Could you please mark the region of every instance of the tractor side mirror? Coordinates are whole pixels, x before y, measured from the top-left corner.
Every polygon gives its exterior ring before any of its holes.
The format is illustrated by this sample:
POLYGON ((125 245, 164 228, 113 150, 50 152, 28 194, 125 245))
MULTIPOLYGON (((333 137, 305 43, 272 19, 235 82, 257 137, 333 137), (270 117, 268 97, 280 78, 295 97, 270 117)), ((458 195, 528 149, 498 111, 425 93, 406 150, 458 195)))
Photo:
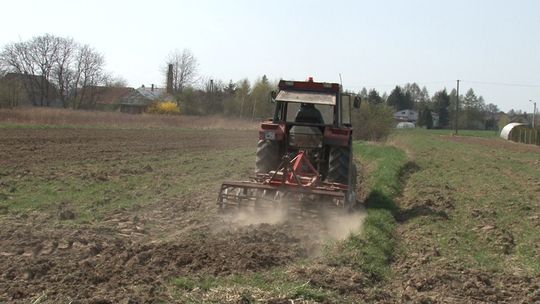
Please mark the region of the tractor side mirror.
POLYGON ((355 96, 353 103, 353 107, 357 109, 359 109, 361 105, 361 101, 362 101, 360 96, 355 96))
POLYGON ((273 104, 274 103, 276 102, 277 92, 275 91, 271 91, 270 94, 270 100, 273 104))

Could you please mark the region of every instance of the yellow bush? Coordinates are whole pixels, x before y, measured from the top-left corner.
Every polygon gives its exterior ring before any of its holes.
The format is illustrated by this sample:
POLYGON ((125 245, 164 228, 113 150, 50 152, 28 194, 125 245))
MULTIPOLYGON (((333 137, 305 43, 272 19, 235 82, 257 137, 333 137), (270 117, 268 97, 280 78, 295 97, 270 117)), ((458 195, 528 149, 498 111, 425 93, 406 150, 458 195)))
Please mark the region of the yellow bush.
POLYGON ((148 110, 149 113, 160 114, 180 114, 180 110, 178 106, 175 102, 169 101, 165 101, 163 102, 157 102, 151 105, 148 110))

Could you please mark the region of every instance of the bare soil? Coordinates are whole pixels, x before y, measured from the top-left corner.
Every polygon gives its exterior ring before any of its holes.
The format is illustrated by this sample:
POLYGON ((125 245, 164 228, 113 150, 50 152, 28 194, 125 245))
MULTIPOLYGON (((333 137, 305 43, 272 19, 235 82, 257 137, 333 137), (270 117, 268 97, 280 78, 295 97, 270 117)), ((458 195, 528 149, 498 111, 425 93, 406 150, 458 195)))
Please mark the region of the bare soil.
MULTIPOLYGON (((540 303, 540 278, 506 274, 495 274, 476 269, 469 269, 451 260, 441 259, 439 249, 429 245, 400 254, 392 266, 395 276, 389 281, 376 286, 355 269, 324 264, 316 259, 326 238, 338 238, 348 232, 335 228, 335 223, 343 223, 346 229, 349 218, 300 220, 287 216, 263 218, 253 221, 232 220, 217 214, 215 206, 216 188, 161 200, 157 203, 116 209, 100 221, 87 223, 71 223, 79 217, 71 202, 64 202, 55 208, 18 213, 0 209, 0 303, 140 303, 175 302, 174 292, 170 290, 170 279, 181 276, 223 276, 254 273, 280 266, 291 266, 288 271, 292 278, 306 281, 310 286, 334 291, 339 295, 352 296, 367 302, 388 303, 540 303)), ((141 155, 169 159, 183 154, 196 152, 202 155, 242 147, 253 147, 257 137, 256 131, 234 131, 228 130, 198 131, 136 129, 62 128, 6 128, 0 130, 0 185, 9 190, 10 185, 2 185, 2 178, 33 176, 52 179, 73 175, 87 174, 91 178, 105 182, 113 175, 130 176, 155 170, 147 165, 137 167, 117 165, 126 160, 138 161, 141 155), (110 164, 111 171, 103 175, 85 172, 86 165, 92 162, 110 164), (68 163, 78 169, 71 172, 56 172, 47 164, 68 163)), ((406 224, 411 215, 431 215, 442 221, 451 216, 455 209, 451 193, 455 189, 437 189, 415 200, 400 199, 400 212, 396 217, 400 224, 396 232, 401 248, 417 248, 427 239, 420 227, 406 224)), ((490 147, 524 151, 538 151, 537 147, 517 145, 496 140, 460 137, 447 137, 443 139, 490 147)), ((512 238, 496 228, 485 227, 486 233, 511 250, 512 238)), ((407 183, 407 177, 422 169, 410 162, 402 175, 403 183, 407 183)), ((268 303, 290 303, 289 299, 275 298, 268 303)), ((216 186, 225 177, 216 176, 216 186)), ((352 222, 357 223, 362 219, 354 218, 352 222)), ((370 169, 363 168, 366 175, 370 169)))
MULTIPOLYGON (((242 222, 217 214, 215 204, 215 188, 208 191, 190 193, 154 204, 116 209, 100 221, 87 223, 69 224, 78 217, 72 202, 64 202, 51 209, 38 209, 27 212, 0 212, 0 302, 26 303, 38 300, 43 303, 147 303, 175 301, 169 288, 171 279, 180 276, 226 276, 232 274, 256 272, 288 264, 317 255, 324 240, 320 231, 328 229, 327 237, 332 237, 335 229, 316 219, 301 221, 285 216, 278 219, 260 218, 254 222, 242 222)), ((87 163, 107 163, 113 168, 105 174, 90 176, 93 180, 105 182, 113 175, 131 176, 154 170, 147 165, 141 168, 117 167, 120 162, 132 159, 136 161, 142 156, 154 156, 165 159, 186 153, 198 152, 202 155, 240 147, 253 147, 257 134, 253 131, 189 131, 176 130, 51 128, 43 129, 8 128, 0 130, 0 165, 3 169, 3 177, 14 178, 28 176, 52 179, 86 174, 84 169, 87 163), (68 172, 54 172, 49 164, 67 164, 76 169, 68 172)), ((216 184, 221 182, 222 177, 216 177, 216 184)))

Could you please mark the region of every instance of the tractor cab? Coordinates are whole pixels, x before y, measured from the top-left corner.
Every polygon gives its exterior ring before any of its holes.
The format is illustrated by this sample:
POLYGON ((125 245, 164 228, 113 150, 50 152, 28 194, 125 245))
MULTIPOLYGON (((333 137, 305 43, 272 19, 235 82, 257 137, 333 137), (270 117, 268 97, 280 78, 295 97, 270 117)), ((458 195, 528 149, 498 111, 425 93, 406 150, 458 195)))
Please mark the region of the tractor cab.
MULTIPOLYGON (((295 153, 302 150, 324 178, 328 177, 329 165, 332 149, 350 149, 352 136, 351 113, 353 107, 359 107, 359 99, 354 100, 351 94, 342 93, 341 86, 336 83, 328 83, 316 82, 310 77, 308 81, 293 81, 281 80, 278 85, 279 91, 272 93, 272 100, 275 104, 275 111, 272 121, 262 122, 259 139, 266 142, 266 145, 272 146, 279 158, 288 153, 295 153)), ((264 161, 258 162, 257 172, 264 172, 270 170, 278 164, 278 159, 264 157, 264 161)), ((344 182, 347 177, 341 176, 338 181, 344 182)))
MULTIPOLYGON (((278 85, 279 91, 272 94, 272 101, 276 103, 275 111, 273 119, 273 123, 281 123, 285 122, 287 125, 302 124, 326 126, 343 127, 351 127, 351 108, 352 104, 351 95, 342 93, 340 84, 334 83, 320 83, 316 82, 310 77, 307 82, 297 81, 289 81, 281 80, 278 85), (315 119, 314 112, 320 113, 320 119, 315 119)), ((354 102, 359 105, 359 99, 354 102)))

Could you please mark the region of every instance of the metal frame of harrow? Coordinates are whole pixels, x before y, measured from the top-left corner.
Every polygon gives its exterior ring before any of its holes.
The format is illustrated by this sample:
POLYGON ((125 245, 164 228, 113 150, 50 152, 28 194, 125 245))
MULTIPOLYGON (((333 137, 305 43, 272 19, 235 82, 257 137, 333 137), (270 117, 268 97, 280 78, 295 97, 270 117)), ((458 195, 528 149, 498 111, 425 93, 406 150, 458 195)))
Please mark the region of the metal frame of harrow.
POLYGON ((349 186, 338 183, 331 183, 322 181, 320 175, 311 163, 308 158, 305 151, 300 151, 296 156, 292 158, 288 155, 284 157, 278 169, 265 174, 258 174, 252 181, 234 182, 224 182, 221 186, 217 202, 221 209, 249 206, 260 207, 266 207, 269 201, 273 207, 276 203, 286 205, 290 205, 290 203, 283 204, 283 198, 295 197, 287 201, 304 201, 301 208, 304 207, 310 208, 310 205, 319 205, 321 201, 336 207, 345 207, 346 196, 349 186), (308 200, 304 200, 307 196, 308 200))

